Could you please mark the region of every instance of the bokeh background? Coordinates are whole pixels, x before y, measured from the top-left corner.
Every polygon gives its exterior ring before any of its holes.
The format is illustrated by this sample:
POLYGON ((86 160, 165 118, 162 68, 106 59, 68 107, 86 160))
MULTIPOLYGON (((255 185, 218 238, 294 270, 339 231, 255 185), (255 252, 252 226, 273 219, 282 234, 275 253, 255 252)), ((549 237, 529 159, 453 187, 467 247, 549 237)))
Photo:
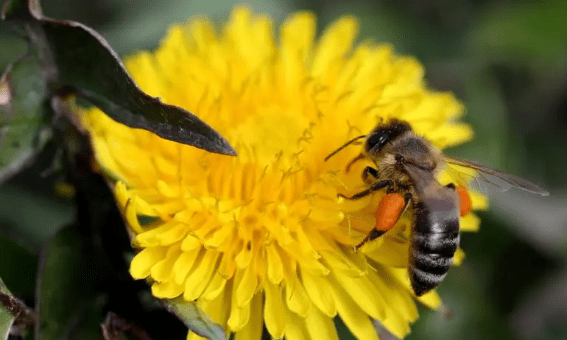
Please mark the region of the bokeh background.
MULTIPOLYGON (((471 160, 521 176, 543 185, 552 193, 549 197, 541 197, 514 190, 491 196, 491 210, 481 213, 482 225, 479 233, 463 235, 462 246, 468 255, 463 265, 453 269, 439 289, 446 305, 440 313, 421 309, 421 318, 413 327, 409 339, 567 339, 567 4, 563 1, 456 1, 442 0, 352 1, 311 0, 305 1, 256 0, 247 2, 255 12, 271 14, 278 23, 295 10, 310 10, 318 14, 319 30, 342 15, 352 14, 360 18, 360 38, 391 43, 399 54, 414 55, 425 65, 427 80, 432 88, 451 91, 465 103, 467 112, 464 119, 474 127, 477 136, 471 143, 446 151, 450 155, 471 160)), ((65 196, 56 171, 49 171, 55 148, 48 147, 35 165, 0 188, 0 276, 10 288, 24 298, 33 296, 38 249, 47 238, 74 219, 73 200, 65 196)), ((50 17, 80 21, 98 30, 121 56, 143 49, 154 49, 170 24, 185 21, 194 14, 205 13, 219 21, 225 20, 235 3, 229 0, 216 1, 204 0, 42 0, 44 13, 50 17)), ((0 30, 0 70, 25 51, 25 45, 0 30)), ((340 339, 351 339, 344 328, 340 339)))

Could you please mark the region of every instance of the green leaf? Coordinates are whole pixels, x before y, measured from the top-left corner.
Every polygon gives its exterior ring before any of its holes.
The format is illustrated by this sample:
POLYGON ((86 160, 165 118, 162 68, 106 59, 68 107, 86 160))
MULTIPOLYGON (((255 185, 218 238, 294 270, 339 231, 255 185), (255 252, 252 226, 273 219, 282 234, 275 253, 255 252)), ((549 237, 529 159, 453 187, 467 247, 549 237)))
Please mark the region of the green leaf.
POLYGON ((182 297, 170 300, 166 300, 167 305, 169 310, 185 323, 185 324, 190 330, 203 337, 213 340, 225 340, 227 339, 223 328, 219 325, 213 322, 207 314, 203 311, 193 302, 184 301, 182 297))
POLYGON ((35 277, 37 269, 37 256, 31 254, 29 251, 13 240, 0 233, 0 277, 4 278, 6 285, 10 286, 20 298, 33 300, 34 295, 35 277))
MULTIPOLYGON (((59 231, 45 249, 42 259, 38 295, 38 302, 40 319, 39 326, 39 338, 47 340, 56 339, 65 339, 75 332, 80 324, 91 315, 93 309, 101 310, 106 298, 101 292, 109 274, 101 267, 96 251, 86 236, 81 234, 74 224, 59 231)), ((102 323, 102 315, 100 311, 99 316, 102 323)))
POLYGON ((27 33, 43 63, 45 76, 53 92, 66 93, 71 92, 97 106, 113 119, 130 127, 148 130, 163 138, 198 147, 211 152, 232 155, 237 154, 227 141, 211 127, 189 112, 178 107, 162 103, 159 98, 151 97, 139 89, 125 70, 119 58, 102 36, 92 29, 77 22, 55 20, 41 16, 37 11, 32 11, 29 18, 22 15, 20 5, 7 6, 11 4, 20 4, 25 0, 7 0, 2 16, 6 20, 27 33))
POLYGON ((9 291, 0 277, 0 297, 2 297, 0 305, 0 339, 7 339, 12 325, 15 320, 15 316, 14 316, 9 308, 5 304, 4 300, 9 298, 11 295, 9 291))
POLYGON ((46 126, 44 111, 45 88, 44 83, 40 76, 41 70, 38 60, 30 56, 25 56, 9 66, 0 78, 0 185, 32 161, 50 136, 50 131, 46 126))

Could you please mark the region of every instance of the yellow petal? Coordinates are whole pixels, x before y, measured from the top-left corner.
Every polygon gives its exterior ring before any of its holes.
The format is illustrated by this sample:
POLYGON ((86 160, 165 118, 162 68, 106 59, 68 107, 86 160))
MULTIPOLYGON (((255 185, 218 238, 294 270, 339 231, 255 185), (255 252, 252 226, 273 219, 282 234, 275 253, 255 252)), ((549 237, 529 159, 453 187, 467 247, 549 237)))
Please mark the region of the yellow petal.
POLYGON ((225 226, 214 232, 212 236, 206 239, 204 244, 207 249, 215 249, 220 247, 223 243, 227 241, 228 238, 232 236, 233 232, 233 228, 225 226))
POLYGON ((427 134, 429 139, 436 147, 441 148, 445 148, 461 144, 464 142, 472 139, 474 134, 472 128, 468 125, 460 123, 455 123, 444 125, 443 127, 436 130, 430 130, 427 134))
POLYGON ((315 36, 316 22, 315 16, 310 12, 298 12, 291 15, 283 24, 281 28, 281 40, 282 50, 291 49, 297 50, 300 54, 299 56, 300 60, 305 60, 310 54, 313 42, 315 36))
POLYGON ((283 267, 281 258, 276 249, 276 245, 272 244, 272 245, 266 247, 267 273, 268 279, 271 283, 275 284, 279 284, 283 278, 283 267))
POLYGON ((126 186, 125 182, 121 181, 117 181, 114 187, 114 192, 118 206, 122 209, 125 207, 130 197, 130 194, 126 186))
POLYGON ((167 222, 160 225, 159 227, 138 233, 134 240, 136 245, 140 247, 152 247, 161 245, 159 238, 162 233, 168 233, 171 229, 176 227, 176 224, 171 222, 167 222))
POLYGON ((342 57, 350 50, 358 29, 358 24, 355 18, 346 16, 340 19, 327 28, 320 39, 314 52, 312 73, 314 76, 318 76, 329 70, 333 65, 331 64, 339 62, 342 57))
POLYGON ((250 265, 245 269, 243 270, 244 272, 240 281, 236 280, 235 283, 237 285, 236 294, 236 302, 238 306, 242 307, 249 304, 255 292, 258 285, 258 279, 256 271, 254 265, 250 265))
POLYGON ((132 260, 130 264, 130 273, 134 279, 142 279, 148 277, 150 273, 151 268, 158 262, 162 260, 165 256, 168 248, 162 247, 149 247, 151 248, 146 248, 139 252, 132 260))
POLYGON ((140 87, 144 89, 145 92, 153 96, 158 96, 163 88, 163 84, 159 81, 161 78, 155 66, 153 55, 147 52, 142 52, 130 57, 126 58, 124 62, 127 69, 135 69, 140 71, 133 75, 133 76, 140 87), (136 75, 141 75, 137 77, 136 75))
POLYGON ((356 337, 360 339, 379 340, 379 338, 373 324, 368 316, 346 293, 343 289, 337 286, 333 286, 333 289, 330 293, 334 295, 334 299, 336 304, 339 315, 345 324, 356 337))
POLYGON ((417 298, 418 300, 426 306, 432 309, 438 309, 441 304, 441 299, 438 294, 435 290, 433 290, 417 298))
POLYGON ((464 252, 461 248, 458 248, 455 253, 453 259, 453 265, 457 266, 461 265, 465 257, 465 253, 464 252))
POLYGON ((166 282, 157 282, 152 285, 151 289, 153 295, 159 298, 165 299, 169 299, 174 298, 178 296, 183 293, 183 289, 184 289, 182 285, 178 285, 171 281, 166 282))
POLYGON ((469 194, 471 198, 472 208, 476 210, 484 210, 488 209, 488 205, 489 205, 488 199, 486 196, 474 191, 470 190, 469 194))
POLYGON ((470 214, 460 218, 460 230, 462 231, 471 232, 475 232, 479 230, 480 224, 480 218, 471 212, 470 214))
POLYGON ((405 321, 414 321, 418 316, 417 310, 412 297, 413 294, 409 294, 409 290, 402 289, 405 287, 410 288, 409 277, 405 268, 397 268, 382 266, 376 266, 375 271, 369 272, 369 279, 376 285, 386 301, 386 306, 396 306, 395 310, 405 321))
POLYGON ((288 284, 286 287, 286 300, 288 308, 292 311, 303 317, 307 315, 307 313, 310 308, 310 301, 304 288, 302 284, 297 277, 293 277, 292 281, 288 280, 288 284))
POLYGON ((264 308, 264 318, 267 329, 274 339, 281 339, 283 337, 287 322, 287 309, 283 302, 282 291, 278 285, 273 285, 268 282, 264 282, 265 301, 264 308))
POLYGON ((251 312, 253 316, 250 320, 240 331, 236 332, 235 336, 235 340, 260 340, 262 337, 263 324, 263 320, 260 316, 262 312, 262 297, 260 294, 256 294, 250 303, 251 312))
POLYGON ((206 289, 203 293, 201 297, 201 298, 205 300, 210 301, 218 297, 218 295, 222 292, 226 285, 227 281, 227 279, 222 276, 218 273, 216 273, 211 281, 208 285, 206 289))
POLYGON ((389 237, 384 234, 384 241, 376 250, 368 252, 365 251, 365 255, 378 263, 386 266, 399 267, 407 267, 409 262, 409 243, 403 241, 396 237, 389 237))
MULTIPOLYGON (((294 340, 309 340, 310 336, 305 323, 305 318, 299 317, 295 314, 293 312, 287 311, 287 317, 290 322, 287 325, 285 333, 285 339, 294 340)), ((320 339, 324 339, 322 336, 320 339)))
POLYGON ((353 278, 343 275, 333 275, 336 282, 342 286, 344 290, 348 293, 353 301, 366 313, 371 317, 375 319, 381 319, 385 317, 384 307, 386 304, 381 291, 376 287, 374 283, 369 280, 367 276, 353 278), (374 297, 371 299, 367 298, 370 296, 374 297))
POLYGON ((315 19, 312 13, 306 12, 300 12, 287 19, 281 29, 281 53, 282 75, 285 83, 284 88, 290 91, 297 91, 301 89, 299 82, 303 79, 305 70, 305 65, 307 58, 311 51, 313 40, 315 33, 315 19))
MULTIPOLYGON (((237 301, 236 287, 233 287, 232 295, 231 300, 230 317, 228 318, 227 325, 231 331, 236 332, 240 330, 248 323, 250 316, 250 303, 243 306, 242 307, 238 306, 237 301)), ((238 271, 237 274, 238 277, 238 271)))
POLYGON ((139 223, 138 218, 137 211, 134 203, 133 202, 136 198, 136 196, 132 197, 129 197, 131 198, 127 201, 124 214, 126 218, 127 224, 136 232, 141 232, 142 228, 139 223))
MULTIPOLYGON (((159 193, 165 197, 170 198, 178 198, 181 194, 181 189, 177 186, 169 185, 166 181, 159 179, 156 184, 156 188, 159 193)), ((163 161, 163 158, 159 157, 158 159, 162 160, 162 168, 166 163, 173 168, 169 170, 175 174, 177 174, 178 169, 177 166, 172 164, 168 162, 163 161)), ((155 159, 154 162, 158 162, 155 159)))
POLYGON ((206 251, 198 264, 192 268, 185 281, 184 300, 191 301, 197 299, 202 293, 207 286, 208 282, 211 280, 213 271, 217 268, 216 262, 220 255, 217 251, 206 251))
POLYGON ((338 337, 333 318, 328 316, 324 314, 317 308, 311 308, 306 316, 305 321, 307 330, 311 337, 311 339, 326 339, 331 340, 338 339, 338 337))
POLYGON ((181 249, 184 251, 189 251, 193 250, 197 248, 201 248, 202 242, 197 237, 192 234, 188 234, 183 240, 181 244, 181 249))
POLYGON ((227 290, 223 290, 215 299, 209 301, 202 299, 197 300, 197 305, 216 323, 217 323, 223 327, 227 333, 230 331, 227 327, 227 321, 230 313, 231 297, 232 292, 230 288, 228 284, 227 290))
POLYGON ((334 300, 333 299, 333 295, 328 293, 331 289, 330 284, 327 278, 308 274, 302 275, 303 282, 305 289, 311 300, 315 305, 319 309, 326 315, 329 317, 334 317, 337 312, 334 300))
POLYGON ((175 262, 173 266, 173 271, 174 275, 173 279, 176 284, 180 285, 184 284, 187 276, 195 264, 197 259, 201 253, 202 248, 196 248, 189 251, 183 251, 179 256, 175 262))
POLYGON ((184 238, 187 233, 187 229, 185 225, 178 223, 172 223, 172 227, 168 230, 159 233, 156 237, 160 244, 165 246, 174 244, 184 238))
POLYGON ((164 282, 172 280, 174 273, 173 268, 174 264, 178 258, 181 253, 179 247, 171 246, 167 251, 165 258, 153 265, 150 271, 151 277, 155 280, 160 282, 164 282))

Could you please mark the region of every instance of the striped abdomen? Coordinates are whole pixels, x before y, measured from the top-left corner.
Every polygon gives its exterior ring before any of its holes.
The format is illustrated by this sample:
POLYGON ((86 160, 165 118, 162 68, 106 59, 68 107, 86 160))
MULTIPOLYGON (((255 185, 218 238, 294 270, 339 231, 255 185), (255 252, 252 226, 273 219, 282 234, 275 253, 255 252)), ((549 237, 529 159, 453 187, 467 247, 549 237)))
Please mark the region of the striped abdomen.
POLYGON ((413 290, 418 297, 422 295, 439 285, 446 275, 451 264, 455 252, 459 244, 459 217, 456 202, 443 201, 444 209, 435 209, 439 202, 427 201, 417 203, 414 207, 414 221, 411 234, 408 272, 413 290), (450 209, 447 209, 446 203, 450 205, 450 209))

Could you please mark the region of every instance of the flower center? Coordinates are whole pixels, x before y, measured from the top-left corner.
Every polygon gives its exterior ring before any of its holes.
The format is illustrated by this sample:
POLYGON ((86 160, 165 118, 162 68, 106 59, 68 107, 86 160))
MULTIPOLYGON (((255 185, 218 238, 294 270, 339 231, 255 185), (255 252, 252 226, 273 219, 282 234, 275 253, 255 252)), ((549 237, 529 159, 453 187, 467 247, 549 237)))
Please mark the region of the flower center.
POLYGON ((283 110, 269 110, 266 113, 250 117, 248 121, 238 127, 234 132, 233 138, 241 160, 246 163, 256 161, 262 167, 273 161, 276 156, 281 152, 285 158, 298 151, 299 144, 298 140, 309 124, 308 120, 302 115, 287 112, 283 110))

